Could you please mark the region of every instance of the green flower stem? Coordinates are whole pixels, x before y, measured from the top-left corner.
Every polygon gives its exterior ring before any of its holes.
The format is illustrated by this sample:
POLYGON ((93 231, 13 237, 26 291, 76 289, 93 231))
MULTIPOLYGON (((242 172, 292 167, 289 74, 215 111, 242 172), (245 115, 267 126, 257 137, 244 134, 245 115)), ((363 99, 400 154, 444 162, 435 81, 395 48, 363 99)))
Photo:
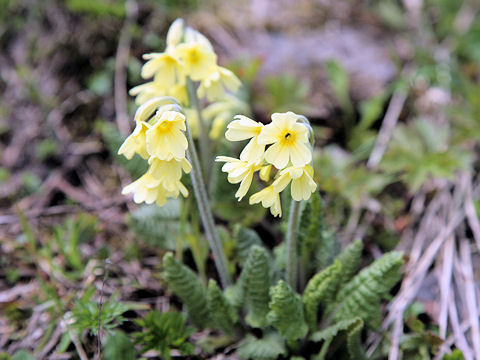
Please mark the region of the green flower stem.
POLYGON ((186 132, 188 141, 187 156, 192 165, 191 174, 190 172, 193 187, 205 233, 213 254, 215 264, 220 277, 221 285, 225 288, 231 285, 231 278, 227 267, 227 263, 221 242, 217 233, 212 212, 210 207, 205 184, 202 177, 200 165, 187 118, 186 125, 186 132))
POLYGON ((200 151, 201 163, 203 171, 204 178, 207 184, 211 168, 212 157, 209 139, 208 129, 202 115, 201 109, 199 101, 195 87, 195 85, 191 79, 187 76, 186 83, 187 89, 190 106, 196 110, 199 121, 199 139, 200 151))
POLYGON ((287 239, 286 270, 286 279, 289 284, 295 292, 297 289, 298 267, 297 237, 298 233, 299 222, 301 214, 300 207, 300 201, 296 201, 292 199, 290 208, 288 225, 287 234, 287 239))
POLYGON ((183 239, 185 239, 187 235, 187 225, 189 209, 189 202, 186 198, 186 200, 180 202, 180 214, 179 233, 177 236, 177 240, 176 247, 177 245, 176 257, 176 261, 183 262, 183 239))

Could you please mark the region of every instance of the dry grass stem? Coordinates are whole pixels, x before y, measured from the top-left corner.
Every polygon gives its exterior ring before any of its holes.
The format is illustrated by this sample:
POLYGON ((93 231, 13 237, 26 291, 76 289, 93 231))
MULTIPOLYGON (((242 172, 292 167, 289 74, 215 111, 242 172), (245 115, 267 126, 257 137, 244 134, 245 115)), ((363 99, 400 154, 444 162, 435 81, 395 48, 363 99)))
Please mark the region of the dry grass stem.
POLYGON ((463 238, 460 244, 460 264, 465 284, 465 295, 466 307, 471 330, 471 339, 475 356, 476 359, 480 359, 480 331, 479 320, 478 305, 476 295, 471 255, 470 240, 463 238))
POLYGON ((407 97, 404 92, 397 91, 393 95, 383 121, 374 147, 367 162, 367 167, 373 169, 377 168, 388 146, 388 143, 391 137, 407 97))
POLYGON ((450 298, 451 286, 451 281, 453 265, 454 245, 454 236, 450 236, 444 244, 443 249, 443 261, 439 264, 441 264, 440 289, 440 302, 439 325, 439 335, 441 338, 445 338, 447 334, 448 318, 448 303, 450 298))

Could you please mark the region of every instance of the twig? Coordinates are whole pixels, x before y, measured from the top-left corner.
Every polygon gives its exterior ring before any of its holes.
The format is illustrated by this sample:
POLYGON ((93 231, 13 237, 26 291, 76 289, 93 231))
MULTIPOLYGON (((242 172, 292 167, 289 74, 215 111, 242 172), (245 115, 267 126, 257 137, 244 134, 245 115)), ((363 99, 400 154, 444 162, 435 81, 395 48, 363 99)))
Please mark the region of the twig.
POLYGON ((440 301, 439 326, 439 337, 445 338, 447 333, 448 317, 448 302, 450 298, 451 280, 453 266, 454 246, 454 236, 450 236, 444 244, 443 249, 443 259, 441 272, 440 287, 440 301))
MULTIPOLYGON (((449 303, 449 313, 450 321, 452 328, 454 334, 456 338, 456 345, 462 352, 466 360, 473 360, 473 356, 472 351, 465 337, 465 333, 460 325, 455 299, 453 292, 452 291, 449 303)), ((459 277, 455 276, 455 281, 458 287, 460 288, 461 285, 459 281, 459 277)), ((454 264, 458 265, 459 261, 458 257, 455 256, 454 264)), ((459 289, 459 293, 462 293, 464 289, 459 289)))
POLYGON ((403 311, 397 314, 395 318, 392 335, 392 342, 388 358, 388 360, 398 360, 399 358, 399 346, 400 338, 402 334, 403 324, 403 311))
POLYGON ((375 145, 370 155, 367 165, 368 168, 373 169, 377 167, 381 160, 387 148, 390 139, 406 100, 406 94, 402 91, 396 91, 393 95, 382 123, 375 145))
MULTIPOLYGON (((443 356, 458 339, 457 338, 456 332, 454 330, 453 334, 448 337, 441 346, 438 351, 434 358, 434 360, 439 360, 443 359, 443 356)), ((457 329, 459 333, 464 334, 469 329, 469 325, 468 321, 464 321, 460 326, 458 323, 458 319, 459 318, 455 319, 456 323, 456 329, 457 329)), ((450 300, 449 302, 449 308, 450 306, 450 300)))
POLYGON ((50 339, 41 351, 37 354, 36 353, 37 358, 44 359, 47 355, 57 344, 63 333, 60 324, 57 324, 57 325, 53 333, 50 338, 50 339))
POLYGON ((342 243, 348 243, 357 228, 360 219, 361 213, 361 207, 354 207, 351 212, 346 225, 344 233, 341 240, 342 243))
POLYGON ((470 176, 470 180, 467 186, 465 201, 465 210, 468 222, 473 234, 478 250, 480 251, 480 222, 477 215, 473 202, 472 187, 471 174, 470 176))
POLYGON ((429 229, 436 229, 435 222, 439 215, 438 213, 441 209, 446 207, 450 201, 449 188, 446 188, 441 190, 430 203, 425 211, 419 226, 413 242, 409 257, 409 263, 406 267, 406 272, 409 272, 411 267, 415 267, 422 253, 424 247, 424 243, 431 239, 427 239, 427 235, 433 235, 429 229))
POLYGON ((61 321, 64 325, 68 333, 70 338, 76 349, 77 353, 81 360, 88 360, 88 357, 82 345, 75 334, 73 333, 64 317, 61 317, 61 321))
POLYGON ((125 4, 127 15, 121 30, 116 54, 114 88, 114 101, 117 125, 121 134, 126 137, 130 132, 130 126, 127 108, 127 94, 126 85, 127 87, 126 67, 128 62, 131 40, 131 27, 137 16, 138 6, 135 0, 128 0, 125 4))
POLYGON ((466 302, 471 330, 471 337, 473 345, 475 357, 476 359, 480 359, 480 331, 478 307, 476 297, 475 290, 474 277, 472 269, 471 253, 469 239, 462 239, 460 246, 460 255, 461 259, 460 266, 461 266, 465 283, 465 292, 466 302))
POLYGON ((402 328, 403 313, 407 307, 412 301, 416 295, 438 251, 446 239, 452 236, 457 227, 465 218, 465 214, 463 210, 463 201, 466 191, 466 184, 465 177, 461 177, 457 182, 453 196, 449 198, 450 200, 442 207, 448 209, 448 214, 443 215, 441 213, 436 216, 441 224, 445 223, 443 217, 446 215, 448 221, 446 225, 441 226, 435 238, 425 250, 420 258, 413 263, 411 257, 407 269, 407 273, 404 279, 399 293, 389 307, 389 313, 383 324, 383 328, 387 329, 393 322, 394 326, 394 330, 392 334, 392 344, 390 351, 389 360, 397 360, 399 356, 399 344, 402 328))

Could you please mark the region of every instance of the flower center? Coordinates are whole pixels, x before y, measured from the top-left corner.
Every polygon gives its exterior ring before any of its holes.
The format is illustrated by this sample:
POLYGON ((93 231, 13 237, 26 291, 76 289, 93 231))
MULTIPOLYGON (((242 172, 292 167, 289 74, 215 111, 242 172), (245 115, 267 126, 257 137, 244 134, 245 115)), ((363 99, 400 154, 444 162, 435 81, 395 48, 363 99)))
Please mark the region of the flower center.
POLYGON ((164 60, 167 66, 171 66, 175 65, 176 61, 173 57, 169 56, 165 57, 165 60, 164 60))
POLYGON ((162 133, 166 133, 170 131, 173 127, 173 123, 170 121, 163 121, 158 127, 158 131, 162 133))
POLYGON ((284 132, 282 138, 282 142, 287 145, 290 145, 295 142, 296 137, 295 134, 287 130, 287 131, 284 132))
POLYGON ((193 49, 189 54, 189 61, 194 64, 199 62, 199 55, 197 50, 195 49, 193 49))

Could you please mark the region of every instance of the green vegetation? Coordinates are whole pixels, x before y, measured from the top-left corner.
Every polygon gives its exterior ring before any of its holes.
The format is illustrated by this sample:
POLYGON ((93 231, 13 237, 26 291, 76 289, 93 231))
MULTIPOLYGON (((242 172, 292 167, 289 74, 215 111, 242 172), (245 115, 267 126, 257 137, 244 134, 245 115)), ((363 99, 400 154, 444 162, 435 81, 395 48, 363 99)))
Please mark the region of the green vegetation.
POLYGON ((406 359, 461 359, 479 356, 469 297, 478 262, 480 103, 480 6, 473 0, 424 0, 421 9, 405 1, 383 0, 324 2, 293 1, 281 8, 272 2, 235 0, 228 6, 219 1, 182 0, 110 1, 76 0, 56 1, 0 0, 0 219, 0 327, 0 359, 19 360, 58 358, 90 359, 197 358, 233 357, 243 359, 384 359, 396 351, 406 359), (167 28, 179 15, 211 39, 221 65, 232 70, 243 81, 236 98, 230 97, 214 103, 205 102, 202 114, 210 132, 207 137, 212 155, 238 156, 246 142, 225 141, 226 125, 239 113, 266 124, 270 113, 292 111, 306 115, 313 130, 313 169, 317 191, 299 205, 298 252, 298 287, 286 283, 286 240, 291 198, 287 188, 282 195, 282 219, 273 218, 261 204, 249 205, 249 197, 263 188, 256 174, 248 192, 240 203, 235 197, 238 186, 230 184, 217 161, 204 173, 212 212, 233 284, 225 289, 217 272, 188 173, 180 179, 190 193, 189 198, 171 199, 163 206, 134 204, 120 189, 146 173, 149 163, 137 154, 129 161, 117 153, 126 136, 120 125, 123 117, 132 129, 136 103, 127 91, 141 83, 142 54, 164 51, 167 28), (251 13, 258 4, 264 6, 255 16, 251 13))

